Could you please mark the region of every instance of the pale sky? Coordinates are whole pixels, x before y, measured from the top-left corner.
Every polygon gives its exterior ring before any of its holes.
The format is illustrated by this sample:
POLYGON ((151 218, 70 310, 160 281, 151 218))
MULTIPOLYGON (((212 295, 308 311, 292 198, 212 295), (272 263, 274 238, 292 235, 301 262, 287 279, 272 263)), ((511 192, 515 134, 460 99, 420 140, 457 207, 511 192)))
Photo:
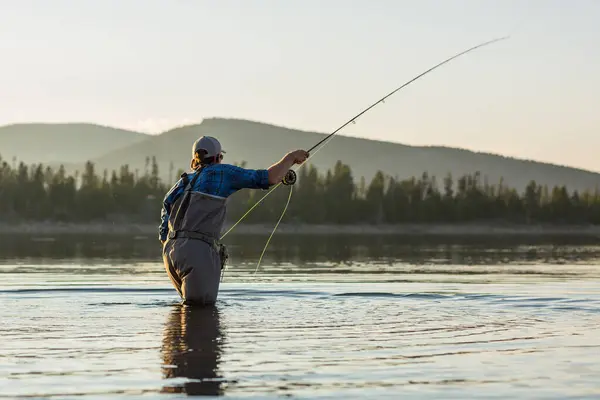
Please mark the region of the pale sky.
POLYGON ((237 0, 0 0, 0 125, 21 122, 90 122, 154 133, 214 116, 244 118, 301 129, 328 133, 386 93, 444 59, 481 42, 509 34, 511 38, 460 57, 409 85, 340 134, 418 145, 445 145, 551 162, 600 171, 600 0, 237 0))

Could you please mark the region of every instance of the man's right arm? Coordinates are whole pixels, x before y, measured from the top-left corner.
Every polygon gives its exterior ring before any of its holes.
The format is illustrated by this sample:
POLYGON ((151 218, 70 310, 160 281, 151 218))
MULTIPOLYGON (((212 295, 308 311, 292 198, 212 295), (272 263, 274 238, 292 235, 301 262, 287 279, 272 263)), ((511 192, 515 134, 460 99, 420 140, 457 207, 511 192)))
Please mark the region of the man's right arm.
POLYGON ((221 167, 223 172, 225 172, 231 189, 235 191, 242 189, 267 189, 271 186, 281 181, 284 177, 289 169, 295 164, 300 164, 306 160, 308 153, 302 150, 299 150, 289 153, 276 163, 267 169, 247 169, 240 167, 226 164, 221 167))
POLYGON ((274 164, 268 168, 268 180, 270 185, 274 185, 278 183, 283 179, 290 168, 295 164, 301 164, 307 159, 309 155, 306 151, 302 150, 297 150, 287 154, 278 162, 274 164))

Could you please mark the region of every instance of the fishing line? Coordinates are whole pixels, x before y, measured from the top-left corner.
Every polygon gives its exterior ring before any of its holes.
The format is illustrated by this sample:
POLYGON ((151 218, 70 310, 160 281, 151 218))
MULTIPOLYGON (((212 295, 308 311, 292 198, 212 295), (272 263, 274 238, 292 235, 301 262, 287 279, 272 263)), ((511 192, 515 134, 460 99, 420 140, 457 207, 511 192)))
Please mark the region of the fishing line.
POLYGON ((274 228, 265 245, 261 254, 255 270, 254 275, 257 272, 261 262, 264 254, 268 246, 270 241, 274 234, 282 219, 285 214, 291 199, 293 187, 293 185, 289 185, 290 189, 287 201, 281 215, 274 228))
MULTIPOLYGON (((372 104, 350 119, 317 143, 307 151, 310 157, 314 156, 320 150, 332 139, 335 134, 351 123, 355 123, 358 118, 379 104, 385 102, 385 100, 403 88, 430 72, 460 56, 482 47, 510 38, 509 36, 502 37, 487 41, 472 47, 457 54, 439 63, 413 78, 387 94, 372 104), (316 149, 312 155, 309 154, 316 149)), ((267 197, 284 182, 279 182, 272 188, 261 198, 229 229, 221 236, 221 240, 228 234, 254 209, 267 197)), ((291 198, 292 190, 290 184, 290 193, 285 207, 278 221, 267 242, 259 260, 260 264, 265 251, 286 210, 291 198)), ((306 163, 306 159, 297 169, 300 169, 306 163)), ((294 172, 293 167, 289 170, 294 172)), ((258 264, 255 272, 258 270, 258 264)))
POLYGON ((247 211, 234 225, 221 236, 220 240, 224 240, 222 239, 239 224, 242 220, 268 196, 278 187, 283 183, 279 182, 272 188, 247 211))

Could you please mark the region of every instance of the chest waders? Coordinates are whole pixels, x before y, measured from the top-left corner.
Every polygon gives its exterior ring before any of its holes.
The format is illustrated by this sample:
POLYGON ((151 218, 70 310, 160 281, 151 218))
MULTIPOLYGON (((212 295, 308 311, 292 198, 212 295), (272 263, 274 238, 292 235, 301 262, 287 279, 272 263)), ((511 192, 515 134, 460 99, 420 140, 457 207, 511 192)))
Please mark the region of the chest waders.
POLYGON ((218 240, 225 221, 227 199, 193 191, 194 185, 202 172, 201 168, 190 182, 187 174, 182 175, 184 186, 183 194, 174 204, 174 210, 171 214, 168 221, 169 231, 166 242, 163 248, 163 259, 168 275, 186 304, 214 304, 217 297, 221 273, 228 258, 226 247, 218 240))

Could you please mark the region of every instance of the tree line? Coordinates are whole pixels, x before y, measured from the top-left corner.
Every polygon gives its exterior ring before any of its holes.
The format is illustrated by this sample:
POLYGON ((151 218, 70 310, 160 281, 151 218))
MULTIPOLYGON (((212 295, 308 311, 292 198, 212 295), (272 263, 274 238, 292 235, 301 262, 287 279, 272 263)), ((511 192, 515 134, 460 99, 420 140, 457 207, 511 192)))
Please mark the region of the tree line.
MULTIPOLYGON (((600 224, 600 191, 571 192, 564 186, 547 187, 531 181, 522 193, 500 182, 491 184, 478 172, 454 178, 449 174, 440 181, 426 172, 419 177, 400 179, 385 175, 380 170, 368 184, 363 177, 356 183, 349 166, 338 160, 334 168, 322 173, 312 165, 303 166, 298 172, 298 181, 293 187, 293 195, 284 221, 312 224, 320 223, 339 224, 370 223, 374 224, 504 222, 525 224, 542 223, 565 224, 600 224)), ((87 162, 83 170, 68 175, 63 166, 55 169, 39 164, 27 165, 22 162, 12 166, 0 158, 0 221, 43 221, 88 222, 98 221, 154 223, 158 225, 163 198, 174 182, 164 183, 159 177, 159 168, 155 158, 147 157, 144 172, 132 171, 128 165, 121 166, 119 170, 97 172, 94 163, 87 162)), ((287 187, 283 186, 274 191, 266 200, 249 215, 247 222, 272 224, 280 216, 288 195, 287 187)), ((266 192, 261 190, 242 190, 230 197, 228 219, 235 221, 266 192)))

